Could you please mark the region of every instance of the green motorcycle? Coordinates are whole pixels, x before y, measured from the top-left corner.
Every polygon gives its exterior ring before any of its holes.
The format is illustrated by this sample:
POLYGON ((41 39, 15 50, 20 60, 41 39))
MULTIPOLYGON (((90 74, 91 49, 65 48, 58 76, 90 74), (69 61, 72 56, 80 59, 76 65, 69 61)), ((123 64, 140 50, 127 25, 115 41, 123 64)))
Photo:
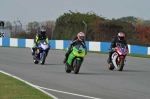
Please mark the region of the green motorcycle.
MULTIPOLYGON (((80 69, 80 67, 83 61, 86 54, 86 51, 82 44, 78 44, 72 47, 72 51, 69 55, 67 60, 65 64, 65 70, 68 74, 69 73, 72 71, 74 71, 74 74, 78 74, 78 73, 80 69)), ((68 47, 66 50, 68 51, 68 47)))

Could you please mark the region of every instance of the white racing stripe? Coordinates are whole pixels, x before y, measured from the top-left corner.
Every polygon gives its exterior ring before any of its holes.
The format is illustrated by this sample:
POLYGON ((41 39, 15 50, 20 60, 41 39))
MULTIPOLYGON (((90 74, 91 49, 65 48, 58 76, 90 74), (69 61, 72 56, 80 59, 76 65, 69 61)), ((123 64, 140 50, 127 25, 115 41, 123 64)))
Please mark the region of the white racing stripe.
POLYGON ((102 99, 100 98, 99 98, 88 96, 77 94, 63 91, 56 90, 42 87, 35 85, 32 84, 26 81, 21 79, 22 78, 17 77, 5 72, 0 70, 0 72, 7 75, 15 78, 23 82, 24 82, 29 85, 37 89, 50 96, 55 99, 59 99, 58 98, 49 93, 43 90, 49 90, 50 91, 62 93, 71 95, 83 97, 93 99, 102 99))
POLYGON ((73 93, 62 91, 51 89, 38 86, 35 85, 35 86, 45 90, 49 90, 50 91, 62 93, 71 95, 83 97, 93 99, 101 99, 103 98, 99 98, 88 96, 82 95, 73 93))
POLYGON ((55 99, 59 99, 58 98, 47 92, 32 84, 26 81, 21 79, 22 78, 17 77, 5 72, 0 70, 0 72, 7 75, 17 79, 35 88, 41 91, 46 94, 55 99))

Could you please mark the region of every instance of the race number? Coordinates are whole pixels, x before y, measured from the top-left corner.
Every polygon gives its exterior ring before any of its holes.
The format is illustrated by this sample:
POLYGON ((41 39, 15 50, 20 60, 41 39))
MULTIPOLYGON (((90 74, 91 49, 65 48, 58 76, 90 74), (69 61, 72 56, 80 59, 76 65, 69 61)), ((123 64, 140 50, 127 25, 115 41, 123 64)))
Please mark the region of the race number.
POLYGON ((0 37, 5 37, 5 32, 1 32, 0 30, 0 37))

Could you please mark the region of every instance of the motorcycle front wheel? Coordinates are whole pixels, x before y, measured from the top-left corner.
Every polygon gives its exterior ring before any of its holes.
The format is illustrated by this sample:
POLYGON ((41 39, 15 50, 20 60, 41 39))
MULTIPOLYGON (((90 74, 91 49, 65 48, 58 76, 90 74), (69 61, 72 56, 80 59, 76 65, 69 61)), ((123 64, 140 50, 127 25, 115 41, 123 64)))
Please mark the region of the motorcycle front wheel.
POLYGON ((75 60, 76 62, 74 69, 74 74, 78 74, 78 72, 79 72, 82 61, 80 60, 75 60))
POLYGON ((121 57, 120 62, 118 66, 118 71, 122 71, 124 67, 124 58, 122 58, 121 57))
POLYGON ((43 53, 42 57, 40 61, 40 62, 42 66, 45 62, 46 57, 46 53, 43 53))

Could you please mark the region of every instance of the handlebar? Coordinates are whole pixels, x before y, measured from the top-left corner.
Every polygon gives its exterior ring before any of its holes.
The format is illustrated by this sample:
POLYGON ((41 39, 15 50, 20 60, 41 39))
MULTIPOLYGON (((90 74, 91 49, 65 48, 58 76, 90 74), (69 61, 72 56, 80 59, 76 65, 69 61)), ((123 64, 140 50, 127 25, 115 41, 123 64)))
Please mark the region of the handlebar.
POLYGON ((116 48, 112 48, 112 51, 116 51, 117 48, 115 47, 116 48))

